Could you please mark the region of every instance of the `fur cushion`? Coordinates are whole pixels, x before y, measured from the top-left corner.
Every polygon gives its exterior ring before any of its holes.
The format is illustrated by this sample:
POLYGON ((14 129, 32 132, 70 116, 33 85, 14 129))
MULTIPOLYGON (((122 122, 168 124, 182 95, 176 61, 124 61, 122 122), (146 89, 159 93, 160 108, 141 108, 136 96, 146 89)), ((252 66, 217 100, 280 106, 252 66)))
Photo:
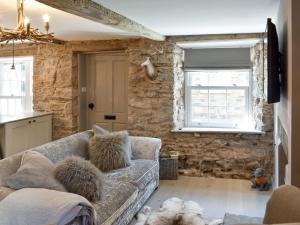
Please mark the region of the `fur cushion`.
POLYGON ((65 159, 58 163, 54 173, 56 178, 62 183, 69 192, 77 194, 82 196, 89 200, 89 201, 94 202, 99 201, 101 197, 101 191, 103 179, 103 175, 101 171, 88 161, 80 157, 74 156, 65 159))
MULTIPOLYGON (((92 128, 94 135, 106 135, 110 133, 111 132, 107 130, 97 124, 94 124, 92 128)), ((129 154, 130 158, 134 157, 132 155, 131 143, 129 143, 129 154)), ((130 137, 129 140, 130 142, 130 137)), ((126 130, 125 132, 127 132, 126 130)))
POLYGON ((127 131, 120 131, 118 132, 113 132, 108 134, 102 135, 94 135, 89 141, 89 156, 92 163, 101 170, 105 172, 115 169, 126 167, 131 165, 131 154, 129 142, 129 136, 127 131))
POLYGON ((60 191, 65 191, 65 189, 61 183, 55 179, 54 174, 55 165, 47 158, 39 152, 29 150, 29 151, 24 152, 22 159, 20 168, 18 169, 16 173, 8 177, 6 181, 7 186, 13 189, 32 188, 42 188, 55 190, 60 191))

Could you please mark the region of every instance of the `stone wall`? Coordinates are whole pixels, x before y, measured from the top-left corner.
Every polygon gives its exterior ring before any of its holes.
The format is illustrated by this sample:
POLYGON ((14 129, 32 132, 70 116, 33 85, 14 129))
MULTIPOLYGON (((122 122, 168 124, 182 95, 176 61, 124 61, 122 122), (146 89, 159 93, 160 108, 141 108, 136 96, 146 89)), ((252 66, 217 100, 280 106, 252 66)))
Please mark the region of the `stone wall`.
POLYGON ((273 130, 273 104, 267 104, 266 99, 265 93, 266 86, 265 79, 267 76, 267 46, 262 43, 263 42, 259 42, 250 49, 252 66, 252 111, 255 129, 270 132, 273 130))
POLYGON ((173 77, 174 75, 173 93, 174 97, 173 108, 173 112, 174 130, 182 129, 184 126, 185 116, 184 111, 185 113, 185 104, 184 100, 185 92, 185 84, 184 80, 185 78, 183 66, 184 58, 184 53, 183 49, 182 49, 177 46, 175 46, 173 54, 173 64, 174 70, 173 77))
MULTIPOLYGON (((34 109, 38 111, 54 111, 53 132, 54 139, 66 136, 78 131, 79 127, 78 76, 77 54, 86 51, 125 50, 128 54, 129 61, 128 92, 128 119, 129 123, 128 128, 131 135, 149 136, 161 138, 163 142, 163 151, 170 150, 180 151, 180 173, 188 175, 242 178, 249 178, 257 166, 261 165, 266 167, 268 174, 272 175, 273 161, 273 137, 271 131, 261 135, 245 134, 215 134, 193 133, 174 133, 174 118, 179 115, 172 109, 178 107, 184 107, 183 101, 175 105, 173 89, 179 90, 183 84, 183 76, 180 59, 182 52, 174 45, 178 38, 169 38, 164 42, 157 42, 144 39, 124 40, 72 42, 62 45, 45 45, 31 46, 23 45, 17 48, 17 55, 27 54, 35 56, 34 69, 34 109), (152 63, 158 68, 158 78, 152 81, 148 79, 140 65, 146 57, 151 55, 152 63), (174 73, 180 74, 179 86, 174 85, 174 73)), ((4 46, 0 51, 0 55, 10 55, 10 46, 4 46)), ((191 37, 190 40, 210 39, 209 35, 199 37, 191 37)), ((236 35, 222 35, 220 39, 236 38, 236 35)), ((189 40, 186 36, 180 40, 189 40)), ((240 34, 239 38, 248 37, 240 34)))

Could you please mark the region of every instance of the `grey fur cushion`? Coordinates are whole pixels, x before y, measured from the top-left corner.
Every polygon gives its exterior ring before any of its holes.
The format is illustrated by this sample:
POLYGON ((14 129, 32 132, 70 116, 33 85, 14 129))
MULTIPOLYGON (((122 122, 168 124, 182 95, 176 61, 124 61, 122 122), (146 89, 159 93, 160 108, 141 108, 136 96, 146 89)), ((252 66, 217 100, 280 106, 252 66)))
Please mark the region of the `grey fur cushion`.
POLYGON ((20 168, 18 169, 16 173, 8 177, 6 181, 7 186, 13 189, 32 188, 42 188, 55 190, 60 191, 65 191, 65 189, 61 183, 55 179, 54 174, 55 165, 47 158, 40 153, 35 151, 26 151, 23 155, 20 168))
POLYGON ((131 165, 131 151, 129 143, 129 136, 127 131, 121 131, 117 132, 113 132, 108 134, 102 135, 94 135, 89 141, 89 156, 92 163, 101 170, 105 172, 112 170, 121 168, 126 167, 131 165))
POLYGON ((89 200, 89 201, 94 202, 99 201, 101 197, 101 191, 103 180, 103 175, 101 171, 88 161, 80 157, 74 156, 65 159, 58 163, 54 173, 56 178, 62 183, 69 192, 77 194, 82 196, 89 200))

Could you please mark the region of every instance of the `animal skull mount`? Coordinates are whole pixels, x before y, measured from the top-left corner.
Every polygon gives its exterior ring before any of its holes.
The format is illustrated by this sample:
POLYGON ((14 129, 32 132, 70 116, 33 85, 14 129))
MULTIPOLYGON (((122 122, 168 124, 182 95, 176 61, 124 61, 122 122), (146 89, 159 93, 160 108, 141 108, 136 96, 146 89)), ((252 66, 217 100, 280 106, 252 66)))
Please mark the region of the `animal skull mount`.
POLYGON ((150 60, 150 57, 147 57, 145 61, 141 64, 141 67, 145 68, 146 73, 147 77, 151 80, 155 80, 157 77, 157 71, 155 67, 150 60))

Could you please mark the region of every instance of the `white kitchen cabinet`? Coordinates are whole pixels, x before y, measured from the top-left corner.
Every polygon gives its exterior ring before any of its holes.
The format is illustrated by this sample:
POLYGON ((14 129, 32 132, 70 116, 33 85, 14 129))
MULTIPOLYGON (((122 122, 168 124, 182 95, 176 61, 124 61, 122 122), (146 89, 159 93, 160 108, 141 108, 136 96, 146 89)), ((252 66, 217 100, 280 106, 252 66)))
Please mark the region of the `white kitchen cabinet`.
POLYGON ((52 114, 41 114, 35 113, 30 116, 25 116, 12 121, 10 120, 7 122, 3 121, 0 129, 1 143, 1 147, 2 157, 6 157, 26 150, 46 143, 52 141, 52 114))

